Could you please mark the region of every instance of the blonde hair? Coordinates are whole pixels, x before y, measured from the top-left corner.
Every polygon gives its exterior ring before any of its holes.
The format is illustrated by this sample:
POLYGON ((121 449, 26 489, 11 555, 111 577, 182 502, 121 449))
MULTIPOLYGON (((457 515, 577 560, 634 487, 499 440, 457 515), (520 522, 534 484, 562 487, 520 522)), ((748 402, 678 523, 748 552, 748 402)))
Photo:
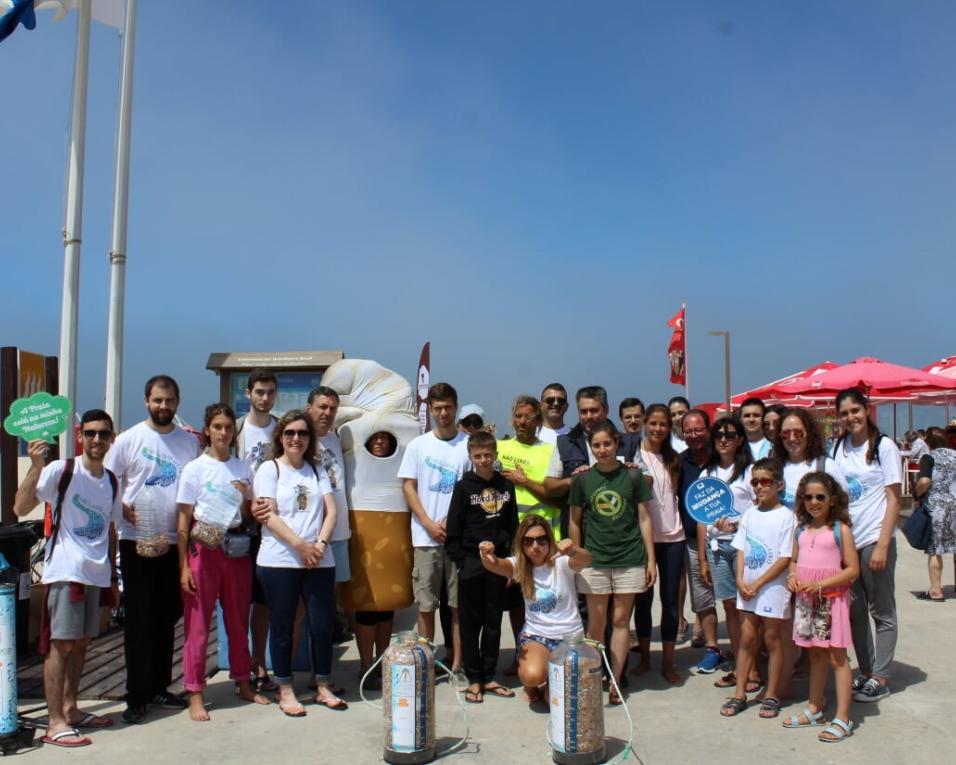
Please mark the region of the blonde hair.
POLYGON ((514 538, 513 547, 515 554, 515 562, 513 576, 514 580, 520 585, 523 598, 531 601, 535 600, 535 585, 533 571, 534 567, 524 552, 523 539, 529 530, 539 526, 547 532, 548 550, 545 561, 549 565, 553 565, 552 558, 556 551, 552 527, 542 516, 535 514, 529 514, 521 521, 514 538))

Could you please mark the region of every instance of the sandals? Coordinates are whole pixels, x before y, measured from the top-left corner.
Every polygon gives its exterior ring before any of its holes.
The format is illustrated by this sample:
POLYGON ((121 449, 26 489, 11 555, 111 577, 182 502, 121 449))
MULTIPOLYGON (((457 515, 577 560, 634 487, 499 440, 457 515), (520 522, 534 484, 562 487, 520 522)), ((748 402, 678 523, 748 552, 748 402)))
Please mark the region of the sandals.
POLYGON ((608 705, 613 706, 623 705, 623 700, 621 696, 613 686, 609 691, 608 705))
POLYGON ((924 591, 916 594, 916 598, 920 600, 936 602, 945 602, 945 596, 943 595, 936 597, 932 595, 929 591, 924 591))
POLYGON ((822 719, 824 714, 822 709, 815 713, 811 713, 810 708, 805 708, 800 715, 792 715, 782 724, 784 728, 792 729, 810 727, 820 727, 827 724, 826 720, 822 719), (807 722, 801 722, 801 716, 807 722))
POLYGON ((344 711, 348 709, 348 703, 344 700, 333 694, 333 695, 324 699, 320 699, 317 695, 314 699, 315 704, 334 711, 344 711))
POLYGON ((818 740, 824 743, 838 743, 852 735, 853 723, 834 718, 831 722, 830 726, 825 728, 818 737, 818 740), (824 736, 829 733, 829 737, 824 736))
POLYGON ((736 677, 735 672, 731 671, 713 683, 714 687, 721 688, 728 688, 736 686, 736 677))
POLYGON ((72 727, 76 729, 99 729, 111 727, 115 724, 111 717, 104 717, 98 716, 92 713, 87 713, 78 722, 72 723, 72 727))
POLYGON ((497 683, 490 685, 486 684, 483 687, 481 692, 504 698, 512 698, 515 696, 515 692, 511 689, 503 686, 497 683))
POLYGON ((305 717, 307 713, 303 706, 297 700, 295 703, 285 706, 281 703, 278 703, 278 707, 285 716, 296 718, 305 717), (289 711, 291 710, 297 710, 295 711, 289 711))
POLYGON ((781 705, 779 699, 772 697, 767 697, 762 700, 758 714, 761 719, 771 719, 776 718, 779 714, 781 705))
POLYGON ((273 692, 278 690, 278 686, 268 674, 261 676, 256 676, 253 682, 253 687, 257 693, 268 692, 273 692))
POLYGON ((483 703, 483 694, 479 686, 479 690, 474 690, 471 688, 467 688, 464 693, 466 703, 475 704, 479 704, 483 703))
POLYGON ((88 737, 81 735, 76 729, 70 728, 50 735, 46 735, 41 738, 41 743, 67 748, 75 748, 87 746, 92 744, 92 740, 88 737))
POLYGON ((725 717, 732 717, 744 711, 747 707, 749 702, 746 698, 742 699, 735 697, 729 697, 720 708, 720 714, 725 717))

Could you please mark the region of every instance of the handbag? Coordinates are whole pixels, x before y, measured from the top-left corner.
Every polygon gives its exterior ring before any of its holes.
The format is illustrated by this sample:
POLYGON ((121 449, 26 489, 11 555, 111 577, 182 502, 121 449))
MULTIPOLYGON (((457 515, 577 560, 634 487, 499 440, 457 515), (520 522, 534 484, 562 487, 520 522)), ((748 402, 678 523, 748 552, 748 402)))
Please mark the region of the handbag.
POLYGON ((924 500, 918 506, 904 523, 901 530, 910 545, 915 549, 926 552, 931 543, 931 518, 924 500))
POLYGON ((250 555, 251 543, 251 539, 248 533, 240 527, 239 529, 228 530, 220 544, 221 548, 227 557, 232 558, 238 558, 250 555))

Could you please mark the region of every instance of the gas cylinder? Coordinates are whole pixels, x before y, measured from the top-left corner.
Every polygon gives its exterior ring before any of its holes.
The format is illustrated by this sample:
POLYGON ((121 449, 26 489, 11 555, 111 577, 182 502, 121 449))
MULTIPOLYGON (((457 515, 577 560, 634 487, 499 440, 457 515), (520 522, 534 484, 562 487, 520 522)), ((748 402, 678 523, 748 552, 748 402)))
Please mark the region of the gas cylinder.
POLYGON ((383 682, 382 695, 385 723, 384 761, 400 765, 416 765, 433 761, 436 755, 434 707, 435 681, 435 660, 431 646, 414 631, 405 631, 386 649, 382 659, 382 672, 383 682))
POLYGON ((549 676, 550 713, 549 734, 553 761, 562 765, 594 765, 605 761, 604 704, 602 684, 602 660, 599 651, 584 640, 584 636, 581 632, 566 635, 549 657, 549 676))
POLYGON ((16 644, 16 614, 18 577, 17 570, 8 563, 0 553, 0 739, 14 736, 18 730, 17 706, 18 702, 16 644))

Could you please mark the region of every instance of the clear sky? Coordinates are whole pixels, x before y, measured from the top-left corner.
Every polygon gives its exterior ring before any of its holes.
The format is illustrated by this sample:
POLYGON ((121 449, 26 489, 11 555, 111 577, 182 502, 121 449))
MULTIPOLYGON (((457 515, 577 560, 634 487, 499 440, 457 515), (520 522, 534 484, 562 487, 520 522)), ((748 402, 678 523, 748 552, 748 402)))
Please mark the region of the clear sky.
MULTIPOLYGON (((667 319, 687 301, 691 398, 713 402, 723 396, 722 344, 708 330, 732 331, 733 387, 738 392, 826 359, 841 362, 866 354, 917 367, 956 352, 953 319, 956 159, 956 5, 950 2, 555 2, 202 2, 173 0, 139 3, 128 256, 124 419, 128 425, 142 413, 142 381, 159 370, 176 376, 184 387, 183 414, 193 422, 218 393, 217 379, 203 367, 210 351, 345 349, 347 356, 372 358, 412 378, 422 342, 432 341, 433 380, 446 379, 503 423, 512 396, 560 379, 570 388, 602 382, 615 402, 635 393, 648 403, 681 392, 667 382, 667 319)), ((57 24, 42 11, 35 31, 19 30, 0 46, 0 256, 3 265, 0 342, 52 355, 58 353, 65 163, 76 16, 57 24)), ((116 30, 95 26, 92 42, 81 297, 78 409, 103 404, 109 241, 120 43, 116 30)))

